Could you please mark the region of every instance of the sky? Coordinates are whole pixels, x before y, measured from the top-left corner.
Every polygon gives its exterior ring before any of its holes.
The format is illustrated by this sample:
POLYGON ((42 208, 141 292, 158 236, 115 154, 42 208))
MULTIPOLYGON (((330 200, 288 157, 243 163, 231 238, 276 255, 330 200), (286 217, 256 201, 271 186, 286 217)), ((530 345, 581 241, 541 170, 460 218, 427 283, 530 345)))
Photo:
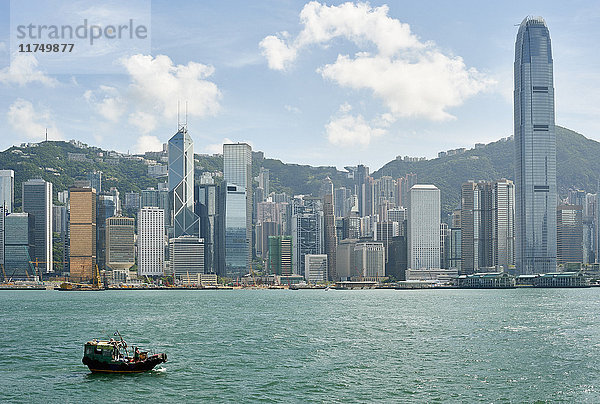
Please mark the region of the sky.
POLYGON ((187 103, 187 125, 197 153, 221 153, 223 142, 246 142, 269 157, 293 163, 342 167, 362 163, 374 170, 399 155, 435 157, 439 151, 494 141, 513 134, 513 77, 514 43, 519 24, 527 15, 544 16, 551 34, 554 62, 556 123, 600 141, 600 53, 596 51, 600 32, 600 1, 516 1, 494 2, 468 1, 373 1, 369 2, 241 1, 117 1, 0 0, 0 150, 17 143, 43 141, 47 128, 49 140, 74 139, 107 149, 131 153, 158 150, 177 130, 178 118, 184 120, 187 103), (130 20, 148 29, 144 39, 99 40, 93 45, 76 39, 74 53, 18 53, 18 43, 36 43, 33 39, 18 39, 16 27, 24 22, 40 25, 80 23, 83 18, 103 29, 130 20))

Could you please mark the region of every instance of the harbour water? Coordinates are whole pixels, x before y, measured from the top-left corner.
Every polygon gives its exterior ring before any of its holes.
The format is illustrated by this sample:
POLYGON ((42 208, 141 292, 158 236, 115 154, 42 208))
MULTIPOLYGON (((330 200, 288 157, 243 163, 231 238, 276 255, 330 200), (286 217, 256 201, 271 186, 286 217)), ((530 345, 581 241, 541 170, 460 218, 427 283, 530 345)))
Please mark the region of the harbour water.
POLYGON ((539 401, 600 402, 600 288, 583 289, 443 290, 398 291, 394 290, 330 291, 319 290, 141 291, 69 292, 47 291, 0 291, 0 401, 13 402, 191 402, 206 401, 357 402, 374 401, 413 402, 530 402, 539 401), (95 337, 109 337, 118 328, 129 342, 169 354, 169 361, 150 373, 130 375, 92 375, 81 362, 84 342, 95 337))

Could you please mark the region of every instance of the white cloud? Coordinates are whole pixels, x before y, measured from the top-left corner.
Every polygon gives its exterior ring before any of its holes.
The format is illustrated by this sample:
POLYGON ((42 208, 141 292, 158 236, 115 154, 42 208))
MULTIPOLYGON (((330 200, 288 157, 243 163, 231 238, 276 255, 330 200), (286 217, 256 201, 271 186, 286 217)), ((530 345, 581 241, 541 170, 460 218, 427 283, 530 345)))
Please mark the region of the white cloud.
POLYGON ((29 83, 37 82, 50 87, 54 87, 58 84, 57 80, 46 75, 45 73, 38 69, 38 61, 34 55, 24 53, 26 54, 17 54, 12 60, 10 65, 0 70, 0 83, 9 84, 17 84, 23 86, 29 83))
POLYGON ((135 153, 143 153, 147 151, 162 151, 162 142, 155 136, 143 135, 139 137, 135 146, 135 153))
POLYGON ((214 154, 222 154, 223 152, 223 144, 227 144, 241 142, 249 144, 253 149, 255 147, 254 146, 252 142, 247 140, 239 141, 241 140, 235 140, 235 141, 228 138, 223 138, 221 142, 219 143, 211 144, 207 145, 203 148, 205 153, 214 154))
POLYGON ((214 67, 190 61, 187 65, 174 65, 169 56, 159 55, 155 57, 144 55, 134 55, 121 61, 131 77, 130 92, 136 102, 140 103, 145 112, 153 112, 162 114, 166 118, 175 118, 177 114, 177 101, 187 102, 187 113, 191 116, 203 117, 216 114, 220 108, 219 101, 221 97, 221 93, 216 84, 205 79, 214 73, 214 67))
POLYGON ((301 110, 297 107, 290 105, 286 105, 288 104, 284 105, 285 110, 291 113, 298 114, 302 113, 301 112, 301 110))
POLYGON ((348 147, 355 146, 368 146, 373 138, 383 135, 386 131, 379 120, 370 123, 366 121, 362 115, 353 115, 349 113, 352 107, 346 103, 341 106, 337 115, 331 118, 325 127, 327 137, 330 143, 335 145, 348 147))
POLYGON ((6 52, 7 49, 6 42, 0 42, 0 52, 2 53, 6 52))
POLYGON ((182 117, 186 110, 185 103, 187 102, 187 116, 203 117, 214 115, 220 110, 220 103, 221 93, 216 84, 206 79, 214 73, 214 67, 190 61, 187 65, 175 65, 169 57, 164 55, 152 56, 138 54, 121 60, 129 75, 130 83, 126 91, 122 92, 113 87, 101 86, 95 91, 86 91, 83 95, 86 100, 94 105, 100 115, 113 122, 118 122, 123 114, 127 114, 129 118, 129 123, 134 124, 145 134, 149 133, 156 128, 160 119, 174 121, 177 115, 177 105, 180 100, 180 113, 182 117))
MULTIPOLYGON (((261 41, 259 45, 262 50, 262 55, 266 57, 268 62, 269 68, 276 70, 284 70, 297 58, 297 50, 295 47, 287 45, 284 40, 276 36, 267 36, 261 41)), ((287 31, 280 34, 283 38, 288 37, 287 31)))
POLYGON ((24 134, 29 140, 41 140, 45 139, 46 129, 48 132, 48 138, 52 140, 57 140, 62 139, 62 135, 57 128, 49 110, 36 110, 31 102, 21 99, 17 99, 9 108, 7 115, 7 119, 9 123, 13 128, 17 134, 24 134))
POLYGON ((155 116, 141 111, 137 111, 129 115, 129 123, 139 128, 142 133, 147 134, 153 130, 157 126, 157 121, 155 116))
MULTIPOLYGON (((447 109, 463 104, 469 98, 491 87, 496 82, 475 69, 467 66, 461 57, 443 53, 434 43, 420 40, 411 30, 409 25, 389 16, 387 6, 373 7, 366 3, 344 3, 337 6, 328 6, 314 1, 305 5, 300 14, 302 29, 295 38, 287 34, 266 37, 259 45, 271 69, 284 70, 289 68, 303 49, 313 45, 329 46, 334 38, 342 38, 353 43, 359 49, 355 55, 338 55, 336 60, 317 69, 322 77, 348 89, 368 91, 374 98, 383 103, 387 111, 372 122, 383 118, 385 122, 378 122, 376 126, 389 126, 395 119, 410 117, 437 121, 455 118, 447 109)), ((346 115, 331 119, 326 129, 331 142, 338 142, 342 139, 354 139, 355 143, 362 144, 378 132, 377 128, 369 130, 370 125, 360 116, 346 115), (356 125, 360 129, 350 130, 351 125, 356 125)))

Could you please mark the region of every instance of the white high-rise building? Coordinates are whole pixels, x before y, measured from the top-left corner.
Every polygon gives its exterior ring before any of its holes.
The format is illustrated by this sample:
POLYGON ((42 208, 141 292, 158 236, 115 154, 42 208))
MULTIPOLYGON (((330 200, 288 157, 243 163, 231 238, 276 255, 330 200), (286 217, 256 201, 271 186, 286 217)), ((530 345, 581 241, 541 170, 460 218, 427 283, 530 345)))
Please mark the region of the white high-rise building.
POLYGON ((0 207, 6 207, 7 213, 12 213, 14 206, 14 170, 0 170, 0 207))
POLYGON ((407 228, 408 244, 408 265, 410 269, 435 269, 440 268, 440 225, 441 219, 440 190, 433 185, 417 184, 412 187, 409 192, 408 224, 407 228))
POLYGON ((139 211, 138 218, 138 245, 139 249, 138 256, 138 275, 158 276, 164 274, 165 241, 164 210, 156 207, 144 207, 139 211))
POLYGON ((306 254, 305 257, 305 276, 306 280, 310 283, 315 283, 327 281, 328 277, 328 259, 326 254, 306 254))

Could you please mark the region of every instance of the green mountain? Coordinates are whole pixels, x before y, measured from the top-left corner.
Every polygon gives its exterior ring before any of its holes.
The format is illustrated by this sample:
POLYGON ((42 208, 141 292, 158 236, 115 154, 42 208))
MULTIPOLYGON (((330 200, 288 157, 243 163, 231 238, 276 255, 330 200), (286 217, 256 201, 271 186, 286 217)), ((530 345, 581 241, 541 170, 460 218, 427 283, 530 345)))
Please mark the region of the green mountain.
MULTIPOLYGON (((117 187, 122 194, 129 192, 157 186, 158 180, 147 174, 147 160, 157 160, 160 156, 153 154, 142 156, 131 156, 103 150, 99 148, 53 141, 22 147, 14 146, 0 153, 0 169, 13 169, 15 173, 15 204, 20 207, 21 183, 30 178, 42 178, 53 183, 55 192, 66 189, 79 179, 85 179, 88 172, 95 170, 104 171, 103 188, 117 187)), ((512 139, 504 139, 457 155, 416 162, 397 160, 391 161, 372 174, 376 178, 387 175, 397 178, 411 172, 417 174, 420 183, 431 183, 441 188, 443 213, 448 214, 458 205, 461 184, 468 180, 492 180, 504 178, 514 179, 514 143, 512 139)), ((570 187, 596 192, 600 172, 600 143, 568 129, 557 127, 557 176, 559 193, 564 196, 570 187)), ((279 160, 264 158, 262 152, 255 152, 253 159, 253 172, 256 177, 261 166, 270 169, 271 191, 284 192, 291 194, 318 194, 322 181, 328 176, 336 186, 352 187, 352 181, 334 167, 315 167, 307 165, 287 164, 279 160)), ((223 165, 222 156, 196 155, 196 176, 205 171, 221 171, 223 165)))
MULTIPOLYGON (((479 180, 514 179, 514 140, 510 138, 490 143, 480 148, 471 149, 461 154, 423 161, 411 162, 400 160, 391 161, 373 174, 375 178, 385 175, 389 175, 395 178, 401 177, 408 173, 416 173, 420 183, 431 183, 440 188, 442 197, 442 210, 444 214, 448 214, 459 205, 461 184, 469 180, 479 180)), ((596 193, 600 170, 600 161, 597 157, 600 153, 600 143, 568 129, 556 126, 557 142, 557 183, 559 195, 566 195, 569 188, 577 188, 596 193)))

